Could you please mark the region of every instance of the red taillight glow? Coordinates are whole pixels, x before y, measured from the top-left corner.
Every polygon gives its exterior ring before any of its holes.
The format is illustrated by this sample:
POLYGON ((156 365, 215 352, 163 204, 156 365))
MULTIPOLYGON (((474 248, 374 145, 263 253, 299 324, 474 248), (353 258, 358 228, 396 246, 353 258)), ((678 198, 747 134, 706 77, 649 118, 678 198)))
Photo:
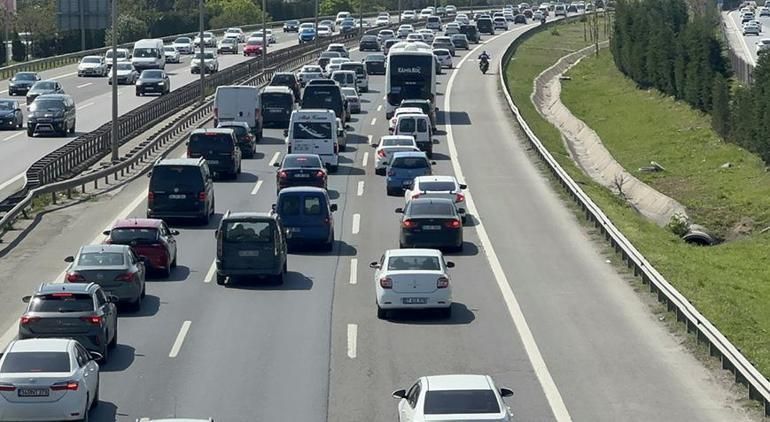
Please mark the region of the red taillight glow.
POLYGON ((198 200, 201 201, 205 201, 207 197, 206 192, 204 191, 200 191, 198 195, 198 200))
POLYGON ((455 198, 455 202, 458 203, 462 202, 465 200, 465 196, 461 193, 457 193, 455 198))
POLYGON ((148 194, 147 198, 148 200, 148 204, 152 203, 154 199, 154 193, 150 191, 148 194))
POLYGON ((388 173, 388 176, 395 176, 395 172, 392 170, 391 169, 388 173))
POLYGON ((383 149, 377 151, 377 155, 382 158, 386 158, 387 156, 385 150, 381 150, 383 149))
POLYGON ((133 274, 131 273, 123 273, 125 274, 121 274, 115 277, 114 281, 121 281, 128 282, 133 281, 133 274))
POLYGON ((98 316, 85 316, 80 318, 80 320, 87 322, 94 325, 101 325, 102 321, 102 317, 98 316))
POLYGON ((26 325, 37 322, 41 319, 38 317, 32 317, 25 315, 23 315, 20 319, 20 324, 22 325, 26 325))
POLYGON ((408 229, 415 228, 418 226, 418 223, 412 220, 405 220, 401 223, 403 227, 408 229))
POLYGON ((9 391, 15 391, 16 389, 17 388, 13 385, 9 384, 0 384, 0 391, 4 391, 8 392, 9 391))
POLYGON ((416 199, 420 197, 421 196, 418 192, 417 194, 412 195, 411 199, 416 199))
POLYGON ((285 171, 280 171, 278 174, 279 178, 281 178, 283 179, 288 177, 288 173, 285 171))
POLYGON ((446 277, 439 277, 437 280, 437 288, 447 288, 449 285, 449 279, 446 277))
POLYGON ((53 384, 50 388, 51 391, 74 391, 78 390, 79 386, 79 382, 74 380, 53 384))
POLYGON ((315 176, 318 178, 322 178, 326 175, 325 174, 324 172, 319 170, 319 171, 316 172, 315 176))
POLYGON ((381 277, 379 280, 380 286, 384 289, 391 289, 392 287, 392 279, 388 277, 381 277))
POLYGON ((74 283, 81 282, 85 282, 85 278, 81 275, 78 273, 68 273, 66 276, 66 280, 69 282, 74 283))
POLYGON ((446 227, 456 229, 461 227, 461 224, 459 220, 453 220, 445 222, 445 225, 446 227))

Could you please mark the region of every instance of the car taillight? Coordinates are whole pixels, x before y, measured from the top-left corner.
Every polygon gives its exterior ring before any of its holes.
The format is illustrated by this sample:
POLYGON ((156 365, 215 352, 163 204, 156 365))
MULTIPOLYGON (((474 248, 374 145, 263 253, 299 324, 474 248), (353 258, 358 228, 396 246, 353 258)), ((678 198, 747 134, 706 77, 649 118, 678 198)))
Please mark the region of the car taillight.
POLYGON ((74 391, 78 390, 79 386, 79 382, 74 380, 69 381, 61 382, 53 384, 50 388, 51 391, 74 391))
POLYGON ((460 228, 461 226, 461 224, 459 220, 452 220, 445 222, 445 226, 449 228, 454 228, 452 229, 460 228))
POLYGON ((465 199, 464 195, 460 193, 457 193, 455 197, 455 202, 458 203, 463 202, 465 199))
POLYGON ((207 196, 205 191, 200 191, 198 195, 198 200, 201 201, 206 201, 207 196))
POLYGON ((402 222, 402 226, 405 228, 409 229, 418 227, 418 223, 412 220, 405 220, 402 222))
POLYGON ((388 172, 388 176, 394 176, 396 175, 395 171, 391 170, 388 172))
POLYGON ((66 280, 69 282, 74 283, 81 282, 85 282, 85 278, 80 274, 75 272, 71 272, 66 275, 66 280))
POLYGON ((147 198, 148 200, 148 204, 151 204, 153 202, 154 198, 154 194, 151 190, 150 192, 149 190, 147 198))
POLYGON ((133 273, 123 273, 125 274, 121 274, 115 277, 114 281, 120 281, 129 282, 133 280, 133 273))
POLYGON ((386 158, 387 156, 385 150, 381 150, 383 149, 377 151, 377 155, 382 158, 386 158))
POLYGON ((17 388, 13 385, 9 384, 0 383, 0 391, 15 391, 16 389, 17 388))
POLYGON ((85 317, 80 317, 80 320, 87 322, 93 325, 101 325, 102 321, 103 321, 101 316, 83 316, 85 317))
POLYGON ((449 285, 449 279, 446 277, 439 277, 437 280, 437 288, 447 288, 449 285))
POLYGON ((325 172, 324 172, 320 170, 316 172, 315 177, 319 178, 323 178, 325 176, 325 172))
POLYGON ((286 178, 288 177, 288 173, 285 171, 280 171, 278 174, 279 178, 286 178))
POLYGON ((38 317, 31 317, 26 315, 22 315, 20 319, 20 324, 22 325, 26 325, 34 323, 39 321, 41 319, 38 317))
POLYGON ((380 286, 384 289, 391 289, 392 287, 392 279, 388 277, 381 277, 379 280, 380 286))

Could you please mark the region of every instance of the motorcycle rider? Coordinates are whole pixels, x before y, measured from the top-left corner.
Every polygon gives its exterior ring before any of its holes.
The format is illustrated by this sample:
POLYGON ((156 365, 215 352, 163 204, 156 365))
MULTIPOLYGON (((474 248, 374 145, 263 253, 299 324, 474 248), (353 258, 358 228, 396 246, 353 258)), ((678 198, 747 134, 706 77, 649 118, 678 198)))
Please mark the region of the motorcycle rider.
POLYGON ((478 58, 480 62, 479 66, 483 73, 485 73, 488 68, 489 64, 489 60, 491 59, 491 56, 484 50, 481 55, 480 54, 478 58))
POLYGON ((491 56, 484 50, 478 58, 480 61, 484 62, 488 62, 491 58, 491 56))

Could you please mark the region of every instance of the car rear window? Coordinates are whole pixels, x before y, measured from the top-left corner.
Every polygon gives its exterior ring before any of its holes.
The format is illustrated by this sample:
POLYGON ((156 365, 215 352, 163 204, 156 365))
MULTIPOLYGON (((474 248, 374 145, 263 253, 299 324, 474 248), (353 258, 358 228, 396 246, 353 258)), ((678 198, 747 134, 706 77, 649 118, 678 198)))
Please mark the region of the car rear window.
POLYGON ((411 139, 397 138, 390 138, 382 140, 381 145, 382 146, 413 146, 415 142, 411 139))
POLYGON ((456 186, 453 182, 439 181, 433 181, 427 182, 420 182, 419 185, 420 190, 425 191, 455 191, 456 186))
POLYGON ((36 296, 30 301, 29 312, 86 312, 95 310, 92 297, 86 294, 76 294, 63 292, 36 296))
POLYGON ((317 196, 305 196, 303 200, 303 210, 305 215, 320 215, 322 210, 321 206, 322 202, 321 198, 317 196))
POLYGON ((157 192, 172 192, 175 188, 182 192, 199 191, 203 189, 203 180, 200 169, 196 166, 180 166, 165 165, 153 167, 150 185, 150 190, 157 192))
POLYGON ((396 257, 391 257, 388 261, 387 270, 392 271, 424 270, 425 271, 437 271, 441 269, 439 258, 434 256, 398 256, 396 257))
POLYGON ((248 134, 248 130, 243 126, 235 125, 231 126, 225 125, 221 125, 220 128, 232 129, 237 137, 242 137, 247 135, 248 134))
POLYGON ((84 252, 86 253, 81 253, 78 259, 78 265, 83 266, 111 266, 124 265, 124 254, 115 252, 84 252))
POLYGON ((263 93, 261 96, 262 104, 263 108, 291 108, 293 105, 293 100, 292 96, 288 94, 278 93, 263 93))
POLYGON ((422 133, 427 132, 427 124, 424 119, 408 118, 404 119, 400 119, 398 125, 398 131, 401 133, 409 133, 420 132, 422 133), (416 126, 417 130, 414 130, 416 126))
POLYGON ((11 352, 6 354, 0 372, 5 373, 34 373, 57 372, 70 372, 70 358, 68 352, 11 352))
POLYGON ((139 243, 154 243, 158 238, 158 230, 155 228, 146 228, 133 227, 129 228, 115 228, 110 231, 110 240, 112 243, 121 244, 134 242, 139 243))
POLYGON ((406 169, 413 169, 426 168, 430 166, 426 159, 422 157, 399 157, 393 160, 392 167, 406 169))
POLYGON ((226 242, 256 242, 269 243, 273 241, 273 231, 272 224, 267 221, 236 221, 232 222, 228 222, 223 226, 224 235, 223 237, 226 242))
POLYGON ((304 168, 320 168, 322 164, 319 157, 307 156, 295 156, 289 155, 284 158, 283 167, 286 168, 295 168, 299 167, 304 168))
POLYGON ((278 74, 280 75, 274 75, 271 81, 271 85, 285 85, 292 84, 296 81, 293 75, 278 74))
POLYGON ((412 216, 425 215, 437 215, 454 216, 454 204, 447 202, 427 202, 411 202, 408 208, 408 214, 412 216))
POLYGON ((322 201, 320 197, 311 195, 304 196, 300 195, 285 195, 281 200, 279 211, 281 215, 290 216, 299 215, 301 207, 304 215, 320 215, 322 210, 322 201))
POLYGON ((489 390, 449 390, 445 391, 428 391, 425 396, 424 413, 434 415, 459 414, 476 414, 499 413, 500 409, 497 399, 493 391, 489 390))
POLYGON ((208 133, 204 134, 192 134, 189 141, 189 147, 191 151, 196 152, 205 150, 217 152, 231 152, 233 149, 233 142, 232 138, 229 134, 219 133, 208 133))

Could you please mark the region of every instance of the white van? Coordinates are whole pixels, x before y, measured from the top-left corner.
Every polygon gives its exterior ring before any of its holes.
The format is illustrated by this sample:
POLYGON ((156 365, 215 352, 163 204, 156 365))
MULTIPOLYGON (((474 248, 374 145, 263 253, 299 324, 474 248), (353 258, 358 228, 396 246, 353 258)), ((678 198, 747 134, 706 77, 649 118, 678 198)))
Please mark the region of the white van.
POLYGON ((442 22, 440 17, 438 16, 429 16, 427 19, 426 28, 435 31, 441 31, 442 29, 442 22))
POLYGON ((139 72, 146 69, 164 69, 166 63, 164 49, 164 42, 160 39, 143 39, 135 42, 133 49, 133 56, 131 62, 135 69, 139 72))
POLYGON ((218 86, 215 94, 214 115, 214 125, 216 126, 221 122, 239 121, 247 123, 256 137, 258 141, 262 139, 263 126, 261 108, 261 101, 258 88, 254 86, 233 85, 229 86, 218 86))
POLYGON ((393 135, 402 135, 414 137, 416 144, 421 151, 425 152, 428 158, 432 158, 432 149, 433 143, 430 119, 426 114, 410 113, 398 115, 393 135))
POLYGON ((336 15, 335 24, 335 25, 339 26, 344 20, 352 17, 350 12, 342 11, 336 15))
POLYGON ((288 153, 315 154, 319 155, 322 161, 326 165, 330 172, 337 172, 339 161, 338 128, 338 120, 333 110, 319 109, 304 109, 292 112, 289 127, 285 132, 288 153))
POLYGON ((349 87, 358 90, 357 80, 355 71, 349 70, 338 70, 331 73, 330 79, 338 83, 339 87, 349 87))

